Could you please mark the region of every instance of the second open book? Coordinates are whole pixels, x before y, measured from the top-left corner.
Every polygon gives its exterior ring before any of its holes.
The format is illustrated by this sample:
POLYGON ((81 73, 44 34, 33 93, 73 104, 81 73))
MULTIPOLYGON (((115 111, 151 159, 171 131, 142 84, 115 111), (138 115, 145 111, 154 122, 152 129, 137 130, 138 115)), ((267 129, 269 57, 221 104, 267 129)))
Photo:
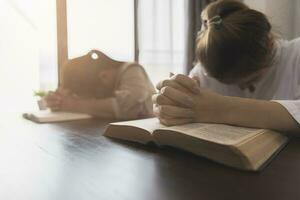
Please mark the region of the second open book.
POLYGON ((270 130, 247 128, 233 126, 218 124, 195 123, 183 125, 167 127, 159 123, 158 119, 154 118, 138 120, 123 122, 111 123, 106 130, 104 134, 105 136, 142 143, 154 142, 159 145, 168 145, 188 151, 197 155, 205 157, 220 163, 240 169, 256 171, 260 169, 287 143, 288 139, 287 137, 279 133, 270 130))
POLYGON ((57 122, 72 121, 77 120, 88 119, 92 118, 92 116, 87 114, 79 113, 61 112, 53 112, 48 109, 49 110, 42 110, 28 113, 24 113, 23 116, 26 119, 39 123, 52 123, 57 122))

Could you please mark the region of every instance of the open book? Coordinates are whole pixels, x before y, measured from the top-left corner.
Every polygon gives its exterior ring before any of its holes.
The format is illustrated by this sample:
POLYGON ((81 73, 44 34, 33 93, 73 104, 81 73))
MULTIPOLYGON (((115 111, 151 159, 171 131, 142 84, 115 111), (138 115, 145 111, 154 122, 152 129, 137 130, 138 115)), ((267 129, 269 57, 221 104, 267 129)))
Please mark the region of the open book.
POLYGON ((262 169, 265 164, 284 147, 288 141, 287 137, 276 132, 268 130, 238 127, 219 124, 214 124, 196 123, 167 127, 160 124, 157 118, 151 118, 149 119, 138 120, 123 122, 111 123, 107 128, 104 134, 106 136, 126 140, 133 141, 145 144, 149 142, 154 142, 159 145, 166 145, 176 147, 195 154, 235 168, 246 170, 256 171, 262 169))
POLYGON ((92 116, 87 114, 76 113, 62 112, 52 112, 49 110, 40 110, 42 111, 38 111, 30 113, 24 113, 23 116, 25 118, 38 123, 44 123, 59 122, 76 120, 87 119, 92 118, 92 116))

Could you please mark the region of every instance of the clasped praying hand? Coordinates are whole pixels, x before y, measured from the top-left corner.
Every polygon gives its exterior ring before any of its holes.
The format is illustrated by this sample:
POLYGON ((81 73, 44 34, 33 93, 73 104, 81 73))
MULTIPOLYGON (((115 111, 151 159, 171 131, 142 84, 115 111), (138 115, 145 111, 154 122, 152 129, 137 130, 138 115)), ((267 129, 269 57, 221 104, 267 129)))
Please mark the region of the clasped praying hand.
POLYGON ((185 75, 177 74, 169 78, 158 83, 156 87, 158 89, 158 93, 152 96, 153 104, 154 102, 153 108, 155 116, 157 116, 161 123, 168 126, 178 125, 187 123, 202 122, 220 123, 222 121, 220 117, 224 115, 228 106, 226 106, 226 97, 200 87, 200 81, 195 77, 191 78, 185 75))

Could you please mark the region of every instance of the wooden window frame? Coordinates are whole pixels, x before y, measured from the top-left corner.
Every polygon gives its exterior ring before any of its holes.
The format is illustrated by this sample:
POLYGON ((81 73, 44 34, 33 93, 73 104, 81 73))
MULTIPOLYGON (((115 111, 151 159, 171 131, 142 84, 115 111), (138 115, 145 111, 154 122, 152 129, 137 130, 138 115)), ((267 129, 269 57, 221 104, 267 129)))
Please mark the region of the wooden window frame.
MULTIPOLYGON (((67 0, 56 0, 56 4, 57 32, 57 49, 58 71, 58 85, 62 85, 61 84, 63 80, 62 73, 62 68, 65 62, 69 60, 68 53, 68 36, 67 5, 67 0)), ((138 61, 138 32, 137 25, 138 27, 137 21, 138 0, 134 0, 134 58, 137 63, 138 61)))

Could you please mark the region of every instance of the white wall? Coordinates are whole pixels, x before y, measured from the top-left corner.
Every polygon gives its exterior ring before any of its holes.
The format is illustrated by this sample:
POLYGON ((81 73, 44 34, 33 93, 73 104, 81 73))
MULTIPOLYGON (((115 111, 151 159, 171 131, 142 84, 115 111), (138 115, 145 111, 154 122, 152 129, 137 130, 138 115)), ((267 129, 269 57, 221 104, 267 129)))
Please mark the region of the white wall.
POLYGON ((251 8, 256 9, 266 14, 269 18, 273 26, 275 32, 279 32, 282 36, 283 38, 290 39, 298 37, 300 37, 300 1, 296 0, 244 0, 245 3, 251 7, 251 8))

